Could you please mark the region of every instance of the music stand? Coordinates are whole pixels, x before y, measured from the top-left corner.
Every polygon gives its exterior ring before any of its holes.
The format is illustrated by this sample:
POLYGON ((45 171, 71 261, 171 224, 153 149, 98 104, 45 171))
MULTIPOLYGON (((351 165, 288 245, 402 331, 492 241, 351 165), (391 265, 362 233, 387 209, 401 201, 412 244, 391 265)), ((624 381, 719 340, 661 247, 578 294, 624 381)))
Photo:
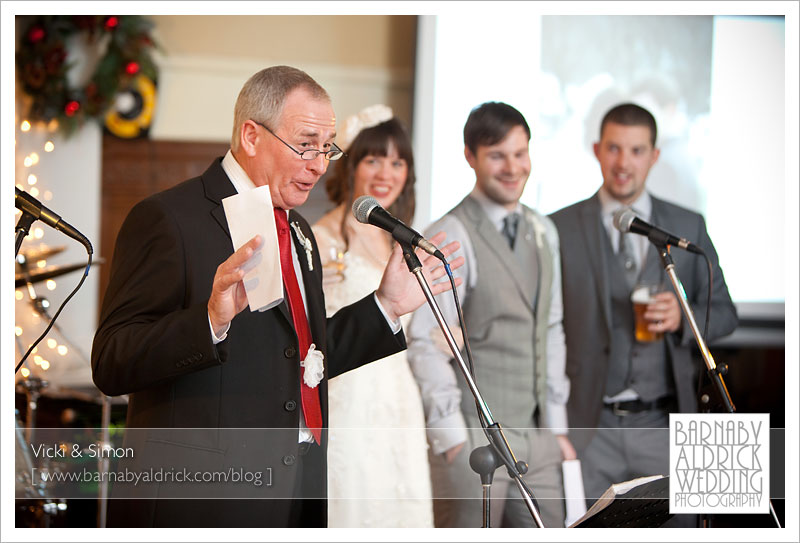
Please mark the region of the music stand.
POLYGON ((655 476, 636 479, 623 483, 612 485, 592 506, 583 517, 569 527, 573 528, 653 528, 661 526, 673 516, 669 512, 669 477, 655 476))

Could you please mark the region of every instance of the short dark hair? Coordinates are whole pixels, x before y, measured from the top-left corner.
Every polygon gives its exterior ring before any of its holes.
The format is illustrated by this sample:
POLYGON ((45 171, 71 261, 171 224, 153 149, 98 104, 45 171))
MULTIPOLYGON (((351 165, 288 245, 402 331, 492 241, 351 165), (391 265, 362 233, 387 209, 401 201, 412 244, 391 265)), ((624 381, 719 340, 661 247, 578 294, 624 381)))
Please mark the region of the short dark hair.
MULTIPOLYGON (((408 169, 407 177, 403 190, 387 211, 407 224, 413 221, 415 209, 415 174, 413 153, 410 138, 403 124, 396 117, 361 131, 348 147, 346 156, 336 162, 333 173, 326 181, 325 187, 329 199, 337 205, 345 204, 345 219, 354 199, 354 180, 356 168, 366 155, 386 157, 392 143, 395 147, 399 157, 406 161, 408 169)), ((341 230, 347 247, 348 243, 347 234, 343 221, 341 230)))
POLYGON ((501 142, 515 126, 522 126, 530 141, 531 131, 523 115, 516 108, 501 102, 486 102, 471 110, 464 128, 464 142, 471 153, 476 154, 478 146, 490 146, 501 142))
POLYGON ((650 142, 654 149, 657 137, 657 128, 654 116, 646 109, 638 105, 631 103, 624 103, 616 106, 609 110, 602 119, 600 127, 600 138, 601 140, 606 123, 613 123, 628 126, 647 126, 650 130, 650 142))

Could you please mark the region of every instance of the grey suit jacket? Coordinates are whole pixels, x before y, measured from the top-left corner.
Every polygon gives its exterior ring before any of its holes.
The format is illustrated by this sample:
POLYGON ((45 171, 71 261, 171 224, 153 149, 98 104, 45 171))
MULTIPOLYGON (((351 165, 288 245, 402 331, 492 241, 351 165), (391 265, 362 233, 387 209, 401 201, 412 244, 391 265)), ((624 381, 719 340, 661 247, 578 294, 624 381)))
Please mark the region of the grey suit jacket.
MULTIPOLYGON (((567 347, 567 374, 571 382, 571 392, 568 404, 568 416, 571 428, 595 428, 599 418, 609 362, 608 358, 611 334, 611 305, 602 236, 608 235, 601 221, 601 206, 597 193, 590 198, 558 211, 550 216, 558 229, 560 239, 565 332, 567 347)), ((737 313, 729 295, 714 247, 708 235, 703 217, 696 213, 653 197, 653 221, 665 230, 694 242, 704 250, 711 261, 713 272, 712 304, 707 340, 710 341, 733 332, 738 322, 737 313)), ((684 318, 682 329, 665 337, 675 385, 679 412, 694 412, 697 408, 696 376, 701 367, 692 364, 691 349, 694 339, 688 324, 684 318)), ((671 252, 677 272, 701 330, 705 319, 708 290, 707 266, 703 257, 675 249, 671 252)), ((570 432, 575 447, 581 449, 587 445, 593 432, 570 432)), ((647 258, 658 258, 655 248, 651 246, 647 258)))

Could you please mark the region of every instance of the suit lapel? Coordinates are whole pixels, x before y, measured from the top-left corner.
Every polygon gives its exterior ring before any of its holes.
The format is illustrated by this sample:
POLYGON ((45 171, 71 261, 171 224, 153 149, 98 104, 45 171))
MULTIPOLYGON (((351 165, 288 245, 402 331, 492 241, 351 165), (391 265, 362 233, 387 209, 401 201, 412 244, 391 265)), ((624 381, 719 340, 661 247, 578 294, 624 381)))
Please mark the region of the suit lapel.
POLYGON ((224 231, 229 238, 230 234, 222 203, 222 199, 236 194, 236 190, 221 165, 222 158, 218 158, 214 162, 202 175, 205 193, 206 198, 215 203, 216 205, 211 212, 212 217, 224 231))
MULTIPOLYGON (((321 264, 318 249, 310 227, 300 214, 293 210, 289 212, 290 234, 298 257, 304 284, 309 324, 312 334, 312 339, 320 349, 324 347, 324 336, 325 310, 323 292, 319 287, 322 283, 321 272, 321 264), (311 254, 313 269, 309 269, 307 254, 305 248, 298 238, 291 224, 297 224, 305 237, 311 240, 313 248, 311 254)), ((280 306, 285 309, 285 303, 280 306)))
MULTIPOLYGON (((318 248, 309 224, 297 211, 290 210, 288 218, 290 226, 290 237, 293 241, 299 264, 304 285, 306 307, 311 335, 311 340, 315 345, 316 349, 323 352, 325 359, 323 363, 325 377, 319 385, 320 398, 323 421, 328 421, 327 390, 327 378, 329 370, 329 363, 327 359, 326 324, 326 316, 323 291, 321 287, 322 283, 321 263, 318 248), (311 269, 309 269, 307 254, 292 225, 297 224, 305 237, 311 240, 313 248, 311 254, 312 262, 311 269)), ((287 304, 283 303, 279 306, 289 322, 292 322, 288 312, 287 304)), ((323 430, 323 442, 327 439, 326 435, 327 430, 323 430)), ((326 427, 327 422, 323 422, 326 427)))
POLYGON ((586 242, 585 246, 588 254, 590 264, 589 268, 594 277, 598 294, 605 319, 607 328, 611 330, 610 286, 604 254, 602 249, 607 241, 601 237, 607 235, 601 220, 601 208, 598 196, 596 194, 580 208, 580 216, 581 226, 586 242))
MULTIPOLYGON (((211 211, 211 215, 224 232, 230 239, 230 233, 222 202, 223 199, 236 194, 236 190, 221 165, 222 158, 217 158, 201 177, 204 185, 205 194, 206 198, 216 204, 211 211)), ((278 305, 281 312, 285 318, 289 327, 293 329, 293 323, 291 315, 288 308, 288 298, 284 289, 284 302, 278 305)))
POLYGON ((533 212, 523 206, 514 251, 516 262, 526 262, 526 258, 532 258, 536 267, 535 284, 531 284, 526 270, 518 266, 521 273, 517 280, 528 292, 529 307, 535 310, 538 306, 539 295, 543 284, 550 284, 551 278, 545 268, 544 264, 545 260, 544 251, 549 251, 545 238, 546 229, 533 212), (526 249, 530 252, 522 258, 516 258, 520 252, 524 253, 526 249))

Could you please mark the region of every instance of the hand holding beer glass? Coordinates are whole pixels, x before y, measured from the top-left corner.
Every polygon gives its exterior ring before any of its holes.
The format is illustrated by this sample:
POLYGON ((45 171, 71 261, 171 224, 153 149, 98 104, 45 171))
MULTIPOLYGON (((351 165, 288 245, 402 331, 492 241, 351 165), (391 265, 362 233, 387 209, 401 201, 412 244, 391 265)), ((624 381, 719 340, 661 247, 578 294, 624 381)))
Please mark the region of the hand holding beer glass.
POLYGON ((661 324, 661 319, 646 318, 649 306, 657 301, 657 294, 664 292, 663 283, 657 283, 647 284, 641 283, 635 286, 631 296, 631 300, 633 305, 635 320, 635 337, 638 342, 652 342, 661 340, 663 337, 663 330, 652 330, 651 324, 656 323, 657 326, 661 324))

